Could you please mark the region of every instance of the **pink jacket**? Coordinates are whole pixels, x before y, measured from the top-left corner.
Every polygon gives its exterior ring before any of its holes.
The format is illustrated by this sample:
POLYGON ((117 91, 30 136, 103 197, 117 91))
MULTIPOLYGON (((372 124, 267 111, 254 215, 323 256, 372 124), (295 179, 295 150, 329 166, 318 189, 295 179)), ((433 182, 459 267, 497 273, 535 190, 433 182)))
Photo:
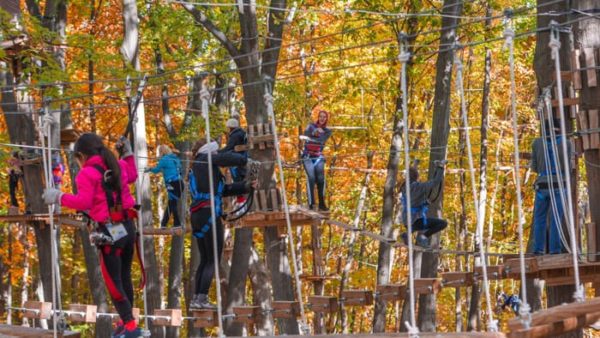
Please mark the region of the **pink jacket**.
MULTIPOLYGON (((93 166, 98 165, 104 168, 107 168, 100 155, 96 155, 91 157, 84 163, 83 167, 76 177, 77 194, 75 195, 66 193, 61 196, 61 205, 70 208, 80 211, 88 211, 91 218, 97 222, 106 222, 109 218, 108 206, 105 193, 101 185, 102 179, 102 174, 93 166)), ((131 209, 135 204, 135 200, 131 194, 129 184, 134 183, 137 178, 137 170, 133 155, 120 160, 122 190, 121 194, 123 209, 131 209)))

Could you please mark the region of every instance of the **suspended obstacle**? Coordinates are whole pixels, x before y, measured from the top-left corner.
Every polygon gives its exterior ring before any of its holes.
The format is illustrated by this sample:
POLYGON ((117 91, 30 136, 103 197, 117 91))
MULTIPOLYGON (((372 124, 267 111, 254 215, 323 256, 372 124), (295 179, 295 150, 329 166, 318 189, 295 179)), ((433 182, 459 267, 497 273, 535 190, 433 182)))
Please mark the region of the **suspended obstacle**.
POLYGON ((239 145, 235 146, 234 151, 238 152, 251 150, 257 148, 261 150, 268 148, 274 148, 274 135, 271 126, 268 122, 264 124, 248 125, 247 130, 247 145, 239 145))
MULTIPOLYGON (((557 255, 547 255, 530 257, 525 259, 525 273, 530 278, 537 278, 545 280, 547 285, 553 286, 560 285, 572 285, 575 273, 571 254, 561 254, 557 255)), ((600 282, 600 262, 579 261, 578 265, 578 269, 580 276, 582 282, 600 282)), ((521 272, 520 264, 518 259, 510 259, 506 261, 505 266, 509 277, 518 279, 521 272)))
MULTIPOLYGON (((37 328, 18 326, 12 325, 0 324, 0 337, 5 338, 17 338, 21 337, 36 338, 51 338, 54 336, 54 332, 52 330, 48 330, 37 328)), ((77 338, 81 337, 80 332, 66 331, 61 334, 61 337, 68 338, 77 338)))

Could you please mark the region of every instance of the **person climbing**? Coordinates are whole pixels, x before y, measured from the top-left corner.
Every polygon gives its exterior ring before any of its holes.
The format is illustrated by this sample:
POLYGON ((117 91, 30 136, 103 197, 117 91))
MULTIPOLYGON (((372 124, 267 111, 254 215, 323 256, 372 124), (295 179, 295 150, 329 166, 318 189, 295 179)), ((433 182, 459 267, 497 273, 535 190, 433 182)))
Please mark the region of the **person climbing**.
POLYGON ((164 212, 161 222, 161 227, 165 228, 169 221, 171 213, 173 216, 174 227, 178 227, 181 226, 181 222, 179 212, 177 205, 183 189, 181 174, 181 162, 178 156, 173 152, 171 148, 166 145, 161 145, 157 148, 160 155, 158 163, 155 167, 146 168, 145 172, 157 173, 161 172, 164 180, 168 195, 168 205, 164 212))
POLYGON ((142 337, 142 332, 133 316, 132 309, 134 298, 131 272, 131 268, 136 238, 136 229, 133 221, 138 215, 134 208, 135 202, 128 185, 137 180, 137 170, 130 142, 122 136, 116 144, 122 159, 117 160, 113 152, 106 147, 98 135, 91 133, 85 133, 80 136, 74 145, 75 157, 81 168, 76 178, 77 194, 62 193, 60 189, 46 188, 42 196, 46 204, 57 204, 80 211, 87 211, 91 220, 96 226, 96 231, 91 233, 90 238, 99 238, 103 240, 95 242, 99 250, 100 266, 108 290, 120 318, 112 337, 121 338, 133 338, 142 337))
POLYGON ((546 120, 542 127, 545 131, 542 136, 535 139, 532 144, 532 150, 530 166, 538 175, 534 184, 535 193, 533 223, 534 247, 534 254, 544 254, 548 252, 552 254, 558 254, 564 252, 564 247, 561 240, 561 223, 564 211, 564 207, 560 196, 566 194, 564 179, 565 175, 562 146, 562 142, 567 142, 568 156, 570 162, 573 152, 573 146, 564 136, 560 135, 560 120, 555 117, 552 121, 546 120), (559 175, 562 176, 562 193, 559 184, 559 175), (555 137, 551 136, 554 130, 555 137))
POLYGON ((11 204, 12 207, 18 208, 19 206, 18 200, 16 194, 18 187, 19 181, 23 175, 21 159, 20 158, 20 151, 13 151, 10 158, 8 159, 9 171, 9 189, 11 204))
POLYGON ((315 206, 314 191, 314 186, 317 185, 319 203, 318 207, 320 211, 328 211, 325 201, 325 174, 324 169, 325 163, 325 159, 323 155, 323 150, 326 142, 333 132, 327 126, 329 114, 326 110, 320 110, 318 114, 318 118, 316 122, 309 124, 301 138, 305 140, 304 149, 302 155, 302 161, 307 177, 308 188, 307 186, 309 208, 313 210, 315 206))
POLYGON ((203 309, 212 309, 216 306, 209 302, 208 293, 215 272, 211 206, 208 158, 208 153, 212 154, 212 168, 214 200, 216 215, 217 256, 220 260, 223 247, 224 236, 221 218, 223 214, 222 205, 222 197, 240 195, 250 193, 252 189, 256 187, 256 181, 249 180, 225 185, 225 179, 219 168, 223 167, 244 166, 259 166, 258 162, 252 160, 241 154, 233 152, 218 153, 218 143, 214 141, 207 143, 204 139, 196 142, 192 149, 194 160, 189 175, 189 189, 192 200, 190 207, 192 228, 193 235, 196 239, 200 257, 200 262, 196 271, 194 296, 190 303, 190 308, 203 309))
MULTIPOLYGON (((410 198, 411 202, 410 207, 412 227, 412 231, 417 233, 416 244, 427 249, 430 245, 430 237, 447 227, 447 221, 443 219, 427 216, 428 207, 432 192, 438 189, 442 189, 444 173, 444 168, 447 161, 436 161, 434 163, 434 173, 433 178, 425 182, 420 182, 418 169, 412 165, 409 169, 410 193, 410 198)), ((402 209, 401 215, 403 224, 407 225, 408 214, 407 209, 408 207, 406 197, 405 184, 401 189, 402 193, 401 197, 402 209)), ((402 241, 408 246, 408 234, 405 232, 401 234, 402 241)))

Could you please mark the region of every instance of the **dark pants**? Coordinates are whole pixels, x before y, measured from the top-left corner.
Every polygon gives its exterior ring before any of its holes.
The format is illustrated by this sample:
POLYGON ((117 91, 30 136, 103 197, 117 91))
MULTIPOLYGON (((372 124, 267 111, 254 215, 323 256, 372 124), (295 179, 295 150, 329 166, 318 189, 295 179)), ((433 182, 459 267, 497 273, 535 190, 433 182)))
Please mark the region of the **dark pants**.
MULTIPOLYGON (((200 263, 196 271, 195 284, 195 294, 208 294, 215 272, 214 256, 213 235, 211 223, 211 208, 201 208, 196 212, 192 213, 191 218, 193 233, 196 238, 200 256, 200 263), (202 231, 202 228, 206 225, 210 226, 207 231, 202 231)), ((223 249, 224 236, 222 223, 219 216, 216 220, 217 240, 217 253, 219 260, 223 249)))
POLYGON ((177 180, 167 183, 168 199, 168 205, 164 212, 161 222, 161 227, 166 227, 172 213, 174 221, 174 226, 179 226, 181 225, 178 206, 178 202, 181 197, 182 187, 182 180, 177 180))
MULTIPOLYGON (((106 285, 114 305, 122 321, 126 323, 134 319, 132 312, 132 305, 134 300, 131 270, 135 244, 136 231, 132 221, 125 221, 123 223, 129 234, 112 245, 105 245, 100 247, 100 263, 103 276, 106 285)), ((108 234, 107 230, 103 229, 104 234, 108 234)))
POLYGON ((9 175, 9 190, 11 202, 11 206, 18 207, 18 201, 16 196, 16 192, 18 188, 19 178, 20 180, 20 175, 12 172, 9 175))
POLYGON ((314 206, 315 202, 314 194, 314 190, 315 184, 317 185, 319 204, 324 206, 325 204, 324 194, 325 184, 325 175, 324 168, 325 164, 325 160, 322 156, 320 157, 304 157, 303 162, 304 168, 307 176, 308 184, 308 202, 310 206, 314 206))
POLYGON ((443 219, 428 217, 427 220, 427 224, 424 224, 424 220, 425 219, 421 218, 415 221, 412 226, 412 232, 419 231, 423 231, 426 237, 430 237, 435 234, 441 231, 447 227, 447 221, 443 219))

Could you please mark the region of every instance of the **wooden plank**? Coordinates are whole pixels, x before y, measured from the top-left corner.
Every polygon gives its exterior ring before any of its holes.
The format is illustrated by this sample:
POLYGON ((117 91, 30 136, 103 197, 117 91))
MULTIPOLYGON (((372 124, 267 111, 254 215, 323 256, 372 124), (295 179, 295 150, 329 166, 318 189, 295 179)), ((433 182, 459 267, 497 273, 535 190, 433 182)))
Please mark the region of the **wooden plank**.
POLYGON ((571 58, 571 65, 572 69, 574 69, 572 78, 573 82, 573 88, 576 90, 582 90, 581 73, 577 70, 581 68, 580 63, 580 51, 577 49, 572 51, 570 56, 571 58))
MULTIPOLYGON (((30 338, 52 338, 54 334, 53 330, 48 330, 37 328, 3 324, 0 324, 0 337, 5 338, 21 338, 25 337, 30 338)), ((65 331, 59 336, 65 338, 80 338, 81 334, 78 332, 69 331, 65 331)))
MULTIPOLYGON (((573 80, 573 72, 569 71, 561 71, 561 80, 567 82, 572 82, 573 80)), ((554 72, 552 72, 552 76, 553 80, 556 80, 556 73, 554 72)))
POLYGON ((599 261, 596 253, 598 252, 598 248, 596 245, 596 237, 597 235, 596 224, 593 222, 586 224, 587 236, 587 243, 588 261, 593 262, 599 261))
POLYGON ((343 290, 342 293, 342 297, 339 301, 345 306, 368 306, 373 304, 373 295, 372 291, 368 290, 343 290))
POLYGON ((415 293, 420 294, 434 294, 440 291, 442 286, 441 280, 436 278, 418 278, 414 280, 414 287, 415 293))
POLYGON ((24 302, 23 308, 25 309, 23 312, 23 317, 27 318, 38 319, 49 319, 52 315, 52 303, 48 302, 30 301, 24 302))
POLYGON ((262 318, 262 310, 260 306, 238 306, 233 308, 233 312, 235 315, 234 322, 250 325, 254 324, 262 318))
POLYGON ((596 66, 596 62, 595 57, 594 48, 583 48, 583 54, 585 62, 586 73, 587 83, 588 87, 592 88, 597 86, 596 66))
MULTIPOLYGON (((513 259, 509 259, 505 261, 504 265, 504 269, 507 274, 512 275, 520 275, 521 271, 521 263, 519 258, 515 258, 513 259)), ((535 257, 526 257, 525 260, 525 273, 530 274, 528 273, 533 273, 538 271, 537 260, 535 257)))
POLYGON ((269 210, 267 202, 267 191, 262 189, 258 191, 259 193, 259 200, 260 210, 265 211, 269 211, 269 210))
MULTIPOLYGON (((487 276, 489 280, 500 280, 506 278, 506 276, 503 265, 488 265, 487 268, 487 276)), ((474 270, 474 277, 478 279, 482 279, 483 277, 483 267, 481 266, 477 266, 474 270)))
POLYGON ((97 305, 77 304, 69 304, 69 313, 67 313, 67 316, 70 321, 76 323, 95 323, 97 318, 97 305))
MULTIPOLYGON (((575 317, 589 313, 593 313, 600 312, 600 297, 589 299, 582 302, 570 303, 557 306, 536 312, 531 315, 531 326, 533 327, 558 322, 571 317, 575 317)), ((519 317, 509 319, 508 324, 509 329, 512 331, 524 328, 523 323, 519 317)))
POLYGON ((474 278, 472 277, 474 276, 473 272, 446 272, 442 274, 442 283, 443 287, 458 287, 469 286, 473 285, 474 278))
POLYGON ((182 309, 154 309, 154 316, 157 316, 153 320, 153 324, 159 326, 163 326, 178 327, 182 325, 182 309))
MULTIPOLYGON (((589 129, 589 126, 587 113, 588 112, 583 110, 578 113, 578 120, 577 118, 580 128, 580 130, 584 131, 589 129)), ((585 150, 590 149, 590 135, 586 133, 585 133, 581 135, 581 136, 583 144, 583 149, 585 150)))
POLYGON ((310 305, 312 311, 316 313, 335 313, 338 309, 338 302, 336 297, 330 296, 308 296, 308 302, 310 305))
POLYGON ((271 209, 275 211, 281 210, 280 209, 279 205, 277 189, 271 189, 270 192, 271 209))
POLYGON ((218 326, 218 315, 217 310, 211 309, 204 309, 200 310, 191 310, 193 318, 194 316, 193 322, 193 326, 197 328, 209 328, 218 326))
MULTIPOLYGON (((573 98, 565 97, 567 98, 563 98, 563 105, 566 106, 570 106, 579 105, 580 103, 580 102, 579 98, 573 98)), ((559 105, 559 100, 557 99, 555 99, 551 101, 552 103, 552 107, 558 107, 559 105)))
MULTIPOLYGON (((592 109, 588 110, 588 118, 589 128, 592 129, 597 129, 600 127, 599 122, 598 110, 596 109, 592 109)), ((600 134, 597 132, 590 134, 590 149, 600 149, 600 134)))
POLYGON ((273 301, 271 305, 272 305, 272 309, 271 313, 273 318, 292 319, 296 318, 300 316, 300 309, 299 302, 295 301, 273 301))
MULTIPOLYGON (((248 140, 251 140, 255 135, 255 129, 254 125, 248 125, 248 136, 247 134, 248 140)), ((254 149, 254 143, 250 142, 248 143, 249 149, 254 149)))
POLYGON ((513 331, 509 334, 509 337, 513 338, 527 338, 550 337, 554 337, 592 325, 598 320, 600 319, 600 312, 595 312, 571 317, 555 322, 548 324, 532 327, 528 329, 521 329, 513 331))
POLYGON ((399 301, 405 298, 406 292, 406 286, 402 284, 384 284, 380 285, 377 285, 377 295, 381 300, 388 301, 399 301))

